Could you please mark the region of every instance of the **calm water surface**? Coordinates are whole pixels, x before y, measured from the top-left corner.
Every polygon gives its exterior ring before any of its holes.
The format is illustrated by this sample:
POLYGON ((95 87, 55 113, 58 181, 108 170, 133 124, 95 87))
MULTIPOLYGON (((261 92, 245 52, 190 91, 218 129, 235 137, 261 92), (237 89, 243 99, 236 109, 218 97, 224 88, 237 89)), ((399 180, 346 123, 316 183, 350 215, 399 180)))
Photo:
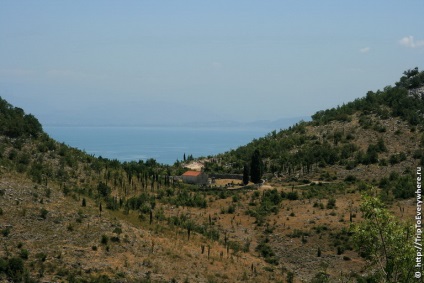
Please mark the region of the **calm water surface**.
POLYGON ((196 128, 174 127, 89 127, 45 126, 44 129, 50 136, 58 141, 86 151, 87 153, 112 159, 117 159, 121 161, 144 160, 151 158, 155 158, 158 162, 166 164, 172 164, 177 160, 182 160, 184 154, 196 157, 212 155, 225 152, 243 145, 249 143, 252 139, 262 137, 271 131, 270 129, 246 128, 247 129, 231 128, 196 128))

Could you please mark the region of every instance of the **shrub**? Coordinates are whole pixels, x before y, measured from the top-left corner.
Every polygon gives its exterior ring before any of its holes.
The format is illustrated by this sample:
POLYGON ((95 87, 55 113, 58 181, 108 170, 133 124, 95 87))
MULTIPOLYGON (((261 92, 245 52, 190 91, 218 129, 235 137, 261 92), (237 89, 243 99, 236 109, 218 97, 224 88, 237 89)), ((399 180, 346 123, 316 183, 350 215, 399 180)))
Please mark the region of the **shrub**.
POLYGON ((114 236, 112 237, 111 237, 110 241, 111 239, 111 241, 116 243, 120 242, 120 240, 118 236, 114 236))
POLYGON ((23 275, 25 270, 24 267, 24 263, 22 259, 17 257, 13 257, 8 260, 7 276, 8 275, 12 281, 13 282, 21 282, 22 276, 23 275))
POLYGON ((297 200, 299 197, 297 191, 293 192, 291 192, 287 193, 286 197, 288 198, 286 199, 293 200, 297 200))
POLYGON ((322 272, 318 272, 314 277, 311 282, 312 283, 324 283, 329 282, 329 276, 330 278, 329 274, 326 273, 321 271, 322 272))
POLYGON ((47 210, 43 208, 40 210, 40 217, 44 219, 46 219, 47 218, 48 210, 47 210))
POLYGON ((256 252, 257 250, 265 260, 268 263, 277 265, 278 263, 278 259, 277 259, 275 254, 270 245, 266 244, 267 240, 266 239, 260 243, 256 248, 256 252))
POLYGON ((348 175, 344 180, 346 182, 350 183, 354 183, 358 180, 357 179, 356 177, 352 175, 348 175))
POLYGON ((101 244, 107 245, 109 241, 109 237, 103 234, 101 237, 101 244))
POLYGON ((295 229, 292 233, 287 235, 288 237, 293 238, 299 238, 303 236, 309 236, 309 233, 298 229, 295 229))
POLYGON ((10 228, 8 227, 2 230, 2 234, 5 238, 6 237, 10 234, 10 228))
POLYGON ((235 211, 235 206, 234 205, 230 205, 227 210, 228 215, 229 214, 233 214, 235 211))
POLYGON ((287 275, 287 279, 286 277, 287 283, 293 283, 294 281, 294 273, 292 272, 288 272, 287 275))
POLYGON ((326 207, 328 209, 332 209, 336 208, 336 200, 335 198, 332 198, 328 199, 328 201, 326 207))
POLYGON ((45 191, 45 196, 48 198, 52 197, 51 196, 52 190, 50 188, 46 188, 45 191))
POLYGON ((41 261, 42 262, 43 262, 47 259, 47 255, 46 254, 41 252, 42 253, 38 253, 34 256, 41 261))
POLYGON ((21 249, 19 254, 21 258, 25 260, 28 259, 29 255, 29 251, 25 249, 21 249))

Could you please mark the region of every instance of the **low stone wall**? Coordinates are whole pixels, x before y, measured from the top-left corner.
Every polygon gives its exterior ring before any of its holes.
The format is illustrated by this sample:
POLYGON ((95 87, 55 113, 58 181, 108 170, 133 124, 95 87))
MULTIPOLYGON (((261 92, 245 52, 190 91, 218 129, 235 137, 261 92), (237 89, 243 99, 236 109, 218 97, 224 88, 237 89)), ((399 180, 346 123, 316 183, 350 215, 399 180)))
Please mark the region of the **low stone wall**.
POLYGON ((232 179, 243 180, 243 175, 241 174, 209 174, 209 178, 222 179, 232 179))

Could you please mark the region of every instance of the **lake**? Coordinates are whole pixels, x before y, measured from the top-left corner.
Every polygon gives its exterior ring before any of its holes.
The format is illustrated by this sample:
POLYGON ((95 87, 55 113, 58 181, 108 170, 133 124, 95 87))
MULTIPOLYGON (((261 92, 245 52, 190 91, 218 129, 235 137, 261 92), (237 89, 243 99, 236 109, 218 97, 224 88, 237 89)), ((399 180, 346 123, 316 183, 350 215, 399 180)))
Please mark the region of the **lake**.
POLYGON ((105 127, 57 126, 44 126, 44 130, 53 138, 58 141, 85 151, 96 156, 100 156, 111 159, 116 159, 122 161, 135 161, 153 158, 160 163, 173 165, 176 160, 183 160, 184 153, 187 156, 191 154, 195 157, 207 156, 225 152, 243 145, 247 144, 255 138, 259 138, 272 131, 271 129, 259 128, 239 128, 235 127, 223 128, 218 128, 214 127, 208 128, 174 127, 105 127))

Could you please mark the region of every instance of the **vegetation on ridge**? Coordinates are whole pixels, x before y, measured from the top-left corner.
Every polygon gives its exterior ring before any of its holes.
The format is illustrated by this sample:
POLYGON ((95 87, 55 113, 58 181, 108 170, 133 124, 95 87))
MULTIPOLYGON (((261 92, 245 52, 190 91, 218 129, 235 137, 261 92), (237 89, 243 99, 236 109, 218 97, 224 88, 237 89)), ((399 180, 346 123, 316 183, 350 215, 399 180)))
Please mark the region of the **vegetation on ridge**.
POLYGON ((414 212, 408 201, 413 196, 415 165, 423 164, 424 156, 423 114, 424 99, 409 91, 424 85, 424 73, 414 69, 407 71, 396 85, 333 109, 316 112, 311 122, 301 122, 287 130, 275 131, 235 150, 206 159, 205 172, 244 174, 243 181, 231 180, 229 184, 239 182, 238 190, 226 188, 230 181, 222 180, 208 188, 184 184, 173 178, 184 173, 184 161, 171 166, 159 164, 153 159, 125 162, 94 156, 55 141, 45 134, 36 118, 0 99, 0 219, 3 245, 0 249, 0 279, 28 282, 53 281, 74 282, 230 282, 328 282, 341 279, 347 282, 411 282, 406 255, 410 253, 410 225, 401 221, 414 212), (390 246, 381 246, 381 234, 390 246), (363 194, 374 196, 360 200, 363 194))
MULTIPOLYGON (((285 130, 275 131, 246 145, 221 155, 206 164, 205 172, 215 172, 242 173, 244 164, 249 161, 255 151, 260 151, 264 165, 264 171, 269 177, 278 176, 295 179, 312 177, 321 168, 337 167, 339 172, 345 175, 355 175, 358 166, 369 166, 376 165, 390 169, 403 162, 413 163, 417 162, 424 163, 424 136, 423 132, 424 118, 424 98, 416 95, 411 95, 409 91, 413 88, 424 85, 424 72, 420 72, 416 68, 405 72, 395 87, 388 86, 382 91, 373 92, 369 91, 366 96, 336 108, 318 112, 312 116, 313 120, 309 122, 301 122, 285 130), (418 138, 413 144, 408 137, 418 138), (401 132, 405 122, 405 129, 410 133, 401 132)), ((412 197, 411 193, 396 193, 396 197, 412 197)), ((413 174, 407 171, 406 175, 412 180, 413 174)), ((384 170, 387 172, 384 177, 388 178, 391 170, 384 170)), ((387 189, 386 180, 382 183, 387 189)))

